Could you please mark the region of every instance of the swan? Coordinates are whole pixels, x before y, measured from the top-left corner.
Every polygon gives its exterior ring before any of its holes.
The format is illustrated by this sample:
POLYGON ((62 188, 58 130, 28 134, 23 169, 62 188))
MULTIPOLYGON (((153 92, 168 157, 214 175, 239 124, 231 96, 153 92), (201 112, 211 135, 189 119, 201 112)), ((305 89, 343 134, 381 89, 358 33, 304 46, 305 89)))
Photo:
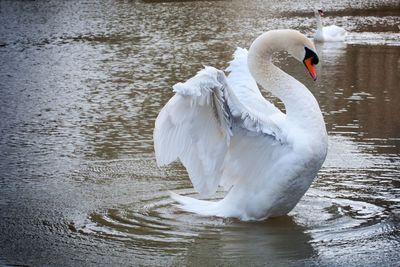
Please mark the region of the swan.
POLYGON ((321 19, 322 18, 320 17, 325 15, 323 11, 320 9, 314 11, 317 22, 317 30, 314 35, 314 41, 319 42, 327 42, 344 41, 347 34, 346 30, 344 28, 334 25, 323 27, 321 19))
POLYGON ((277 67, 272 62, 272 54, 276 51, 285 51, 304 64, 312 78, 316 79, 315 65, 319 61, 314 44, 305 36, 296 30, 270 30, 256 38, 248 50, 238 47, 234 54, 234 58, 227 69, 229 75, 225 76, 224 72, 212 67, 206 67, 184 83, 178 83, 173 86, 174 95, 161 110, 156 120, 153 136, 156 160, 159 167, 179 159, 185 167, 195 190, 206 197, 214 194, 219 186, 227 191, 225 197, 218 201, 207 201, 184 196, 171 192, 171 196, 182 210, 205 216, 232 217, 242 220, 262 220, 270 217, 284 215, 291 211, 308 189, 324 161, 327 153, 327 134, 325 124, 318 103, 310 91, 301 83, 277 67), (262 96, 257 83, 284 102, 286 113, 282 112, 262 96))

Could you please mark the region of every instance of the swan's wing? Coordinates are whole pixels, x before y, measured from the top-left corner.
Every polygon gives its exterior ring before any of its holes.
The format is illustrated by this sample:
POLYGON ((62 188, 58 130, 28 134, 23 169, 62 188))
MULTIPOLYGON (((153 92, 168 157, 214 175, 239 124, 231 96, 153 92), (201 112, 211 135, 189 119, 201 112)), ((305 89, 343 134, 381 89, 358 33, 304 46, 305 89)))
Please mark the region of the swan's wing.
MULTIPOLYGON (((286 166, 281 169, 289 168, 291 172, 298 167, 291 164, 292 147, 286 143, 281 143, 271 136, 265 135, 250 135, 244 131, 240 131, 235 132, 231 139, 231 145, 225 158, 222 176, 219 184, 227 191, 238 184, 242 184, 246 188, 250 188, 254 185, 254 179, 264 179, 266 188, 270 186, 271 181, 278 175, 279 168, 276 166, 286 166)), ((256 192, 258 188, 252 188, 249 192, 256 192)))
POLYGON ((242 88, 238 87, 234 90, 228 86, 228 82, 223 72, 211 67, 207 67, 185 83, 178 83, 173 87, 176 93, 161 111, 156 120, 154 135, 154 143, 157 161, 158 165, 165 165, 179 158, 187 170, 195 190, 203 194, 210 194, 215 192, 220 182, 223 170, 222 166, 230 145, 231 128, 239 128, 251 135, 261 135, 281 142, 284 138, 281 132, 280 121, 283 117, 282 113, 271 104, 263 99, 258 89, 247 93, 252 96, 246 96, 242 88))
POLYGON ((234 57, 227 69, 226 69, 229 73, 227 80, 230 85, 231 89, 237 94, 238 98, 245 98, 249 91, 255 94, 261 95, 261 94, 256 82, 250 73, 248 66, 247 57, 248 59, 248 53, 247 49, 242 48, 238 47, 234 53, 234 57))
POLYGON ((231 123, 230 112, 226 102, 226 79, 223 72, 211 67, 206 67, 195 76, 184 83, 178 83, 173 88, 176 93, 169 101, 161 111, 156 120, 154 134, 154 146, 158 165, 165 165, 179 158, 187 170, 195 190, 206 195, 216 192, 221 174, 221 167, 230 142, 231 130, 231 123))
POLYGON ((247 57, 248 59, 248 53, 247 49, 240 48, 238 47, 234 54, 234 59, 230 62, 230 66, 226 69, 229 73, 227 80, 231 90, 233 91, 237 99, 239 99, 243 106, 251 107, 255 110, 260 111, 267 116, 279 114, 283 115, 281 111, 263 97, 262 96, 256 82, 250 73, 248 66, 247 57))
POLYGON ((230 72, 227 78, 227 82, 229 83, 228 92, 228 102, 230 110, 235 121, 235 126, 239 125, 249 131, 254 132, 268 134, 280 140, 284 139, 281 133, 281 124, 285 118, 285 114, 283 113, 271 103, 262 96, 256 82, 250 73, 247 62, 248 52, 246 49, 241 48, 237 48, 234 54, 234 58, 227 69, 230 72))
POLYGON ((286 115, 263 97, 257 85, 248 68, 247 59, 248 50, 237 47, 233 60, 227 69, 230 73, 227 79, 229 83, 228 92, 228 103, 232 114, 234 135, 232 136, 231 145, 227 153, 223 167, 223 173, 219 184, 228 190, 241 179, 267 174, 270 167, 280 155, 286 151, 288 146, 286 146, 287 140, 283 131, 286 115))

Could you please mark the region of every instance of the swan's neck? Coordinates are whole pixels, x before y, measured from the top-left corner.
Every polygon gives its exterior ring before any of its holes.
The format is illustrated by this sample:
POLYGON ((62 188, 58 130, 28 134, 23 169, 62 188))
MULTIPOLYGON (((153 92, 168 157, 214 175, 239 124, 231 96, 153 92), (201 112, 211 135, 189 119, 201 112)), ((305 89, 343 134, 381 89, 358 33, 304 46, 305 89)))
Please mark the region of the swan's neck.
POLYGON ((317 32, 322 32, 323 27, 321 17, 320 15, 316 10, 315 14, 317 25, 317 32))
POLYGON ((277 67, 272 62, 272 55, 274 51, 287 50, 292 40, 285 40, 285 35, 277 34, 269 32, 256 39, 249 50, 248 59, 249 68, 251 73, 257 82, 264 88, 283 101, 286 111, 287 119, 307 127, 311 124, 316 126, 321 124, 325 127, 319 106, 316 100, 309 90, 300 82, 277 67))

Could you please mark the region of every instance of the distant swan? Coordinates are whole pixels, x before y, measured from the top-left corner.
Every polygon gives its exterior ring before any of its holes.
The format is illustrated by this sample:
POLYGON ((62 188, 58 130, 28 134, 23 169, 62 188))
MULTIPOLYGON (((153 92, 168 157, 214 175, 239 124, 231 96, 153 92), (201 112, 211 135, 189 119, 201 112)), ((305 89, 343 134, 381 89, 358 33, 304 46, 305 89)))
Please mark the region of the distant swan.
POLYGON ((347 34, 346 30, 341 27, 334 25, 323 27, 321 19, 321 16, 324 16, 324 12, 319 9, 314 11, 317 22, 317 30, 314 35, 314 41, 319 42, 327 42, 344 41, 347 34))
POLYGON ((327 134, 323 117, 316 99, 304 85, 271 63, 272 55, 275 51, 286 51, 306 66, 312 78, 316 79, 315 65, 319 61, 314 45, 307 37, 295 30, 272 30, 261 35, 252 44, 249 50, 238 48, 227 70, 231 73, 226 77, 223 71, 207 66, 195 76, 184 83, 179 83, 173 86, 175 94, 162 109, 155 122, 154 143, 157 164, 161 167, 179 158, 186 168, 195 190, 204 195, 210 195, 215 193, 219 185, 227 191, 226 196, 218 201, 204 201, 171 193, 171 197, 178 202, 183 210, 206 216, 235 217, 244 220, 260 220, 270 217, 284 215, 291 211, 308 189, 324 161, 327 153, 327 134), (257 83, 282 100, 285 106, 286 114, 282 112, 261 95, 257 83))

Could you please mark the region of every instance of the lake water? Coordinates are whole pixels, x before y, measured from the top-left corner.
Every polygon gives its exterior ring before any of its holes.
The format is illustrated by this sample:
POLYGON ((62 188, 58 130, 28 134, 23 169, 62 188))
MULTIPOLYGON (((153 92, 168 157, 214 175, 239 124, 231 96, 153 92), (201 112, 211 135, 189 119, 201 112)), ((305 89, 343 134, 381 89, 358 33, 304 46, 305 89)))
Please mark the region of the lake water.
POLYGON ((63 266, 108 266, 113 265, 200 266, 400 266, 400 230, 400 5, 398 1, 268 1, 176 1, 0 1, 0 265, 63 266), (276 63, 306 85, 316 97, 323 111, 330 137, 328 158, 309 191, 289 215, 260 222, 241 222, 233 219, 207 218, 179 211, 168 197, 169 190, 188 195, 195 195, 184 168, 178 162, 161 169, 155 165, 152 137, 155 118, 162 107, 173 94, 171 88, 173 84, 188 79, 205 65, 225 68, 236 46, 247 47, 261 32, 278 28, 294 28, 312 37, 315 27, 315 20, 312 10, 317 3, 326 11, 325 25, 336 24, 350 31, 346 42, 317 45, 321 60, 317 70, 319 80, 312 82, 301 63, 281 55, 276 63))

